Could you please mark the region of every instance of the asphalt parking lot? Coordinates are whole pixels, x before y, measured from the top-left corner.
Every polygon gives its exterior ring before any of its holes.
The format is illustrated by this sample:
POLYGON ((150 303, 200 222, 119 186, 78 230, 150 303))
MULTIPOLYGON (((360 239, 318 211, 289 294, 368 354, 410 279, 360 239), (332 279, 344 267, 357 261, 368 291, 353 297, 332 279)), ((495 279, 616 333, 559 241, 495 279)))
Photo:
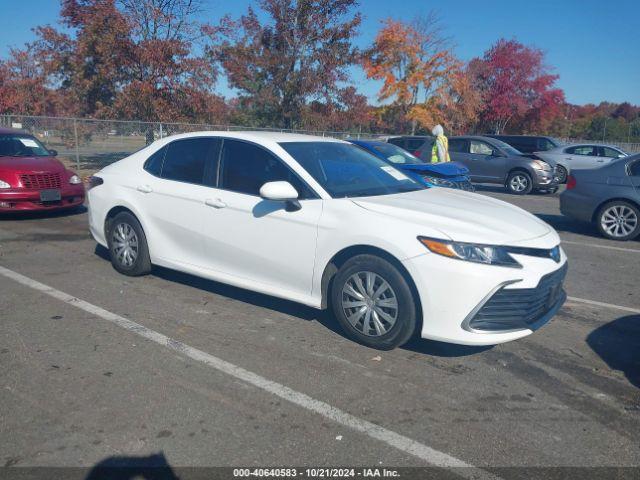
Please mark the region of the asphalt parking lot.
POLYGON ((170 466, 381 465, 397 466, 468 465, 482 468, 514 466, 640 466, 640 291, 637 280, 640 269, 640 241, 619 243, 599 238, 594 228, 561 217, 557 195, 512 196, 490 187, 480 192, 512 202, 541 217, 559 231, 571 265, 565 287, 570 298, 556 318, 541 330, 522 340, 493 347, 465 347, 420 340, 394 351, 379 352, 346 340, 330 316, 306 307, 164 269, 142 278, 119 276, 88 234, 86 213, 3 218, 0 223, 0 466, 91 466, 111 458, 163 458, 170 466))

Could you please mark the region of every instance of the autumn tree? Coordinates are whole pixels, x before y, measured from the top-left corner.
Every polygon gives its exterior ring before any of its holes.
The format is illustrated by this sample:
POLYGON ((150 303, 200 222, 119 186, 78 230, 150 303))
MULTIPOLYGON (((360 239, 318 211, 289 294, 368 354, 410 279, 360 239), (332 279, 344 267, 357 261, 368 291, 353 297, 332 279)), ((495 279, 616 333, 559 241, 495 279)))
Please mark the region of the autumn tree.
POLYGON ((352 13, 357 0, 259 0, 258 5, 261 10, 260 15, 250 6, 246 14, 235 20, 226 15, 218 25, 206 27, 205 31, 210 41, 206 51, 212 63, 221 65, 231 87, 238 91, 240 107, 252 117, 253 123, 264 126, 295 128, 301 124, 304 110, 310 102, 320 101, 328 104, 336 100, 344 83, 348 81, 347 68, 355 62, 357 52, 351 42, 361 22, 361 15, 352 13))
POLYGON ((49 87, 47 74, 43 64, 34 52, 32 47, 21 50, 12 49, 7 60, 0 63, 0 113, 7 113, 41 115, 53 115, 57 113, 61 99, 57 92, 49 87))
POLYGON ((465 133, 474 127, 479 117, 480 112, 483 106, 483 101, 480 91, 476 89, 473 83, 473 79, 467 68, 460 68, 452 73, 442 93, 440 104, 440 109, 445 120, 442 123, 450 128, 451 131, 458 134, 465 133))
POLYGON ((405 118, 411 122, 413 133, 418 124, 426 129, 442 121, 443 113, 441 108, 444 94, 452 78, 452 74, 460 68, 460 64, 455 58, 451 51, 448 40, 443 36, 438 18, 433 12, 426 17, 417 19, 410 23, 405 23, 392 19, 385 20, 372 45, 364 54, 363 67, 368 78, 384 81, 378 96, 380 101, 390 100, 399 107, 405 118))
POLYGON ((550 73, 544 62, 544 54, 541 50, 526 46, 514 40, 501 39, 480 58, 473 59, 468 67, 474 78, 475 87, 481 91, 484 104, 482 119, 485 125, 496 133, 502 133, 510 122, 522 122, 528 116, 530 121, 539 125, 544 125, 561 112, 560 107, 564 100, 563 91, 553 87, 559 76, 550 73))

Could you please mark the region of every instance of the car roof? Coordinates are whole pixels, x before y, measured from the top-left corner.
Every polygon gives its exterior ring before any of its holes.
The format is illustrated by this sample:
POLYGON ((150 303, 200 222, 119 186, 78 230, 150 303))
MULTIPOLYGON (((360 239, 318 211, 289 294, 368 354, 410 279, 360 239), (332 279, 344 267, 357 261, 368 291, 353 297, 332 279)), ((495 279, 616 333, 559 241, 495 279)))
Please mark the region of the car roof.
POLYGON ((496 138, 479 135, 464 135, 460 136, 454 136, 449 138, 449 140, 455 139, 459 139, 472 140, 470 139, 477 140, 481 140, 488 141, 497 140, 495 139, 496 138))
POLYGON ((31 135, 29 133, 22 130, 10 128, 2 127, 0 127, 0 134, 12 134, 31 135))
POLYGON ((197 131, 169 136, 162 139, 171 141, 175 139, 197 137, 207 136, 216 137, 223 137, 251 141, 258 143, 276 143, 299 142, 328 142, 349 143, 342 140, 331 137, 323 137, 303 134, 272 131, 197 131))
POLYGON ((531 135, 499 134, 486 134, 486 136, 494 138, 500 138, 498 137, 509 138, 538 138, 549 139, 553 140, 556 138, 554 137, 542 135, 531 135))

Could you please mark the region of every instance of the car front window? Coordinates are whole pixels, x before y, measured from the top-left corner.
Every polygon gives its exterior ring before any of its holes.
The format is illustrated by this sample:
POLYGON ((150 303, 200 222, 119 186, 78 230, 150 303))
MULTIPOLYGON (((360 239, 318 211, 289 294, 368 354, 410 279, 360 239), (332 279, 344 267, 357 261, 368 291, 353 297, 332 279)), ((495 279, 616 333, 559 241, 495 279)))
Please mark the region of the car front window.
POLYGON ((424 161, 415 156, 403 149, 395 145, 386 143, 388 144, 377 144, 373 145, 374 149, 383 155, 386 159, 395 164, 408 164, 425 163, 424 161))
POLYGON ((507 154, 511 156, 522 156, 523 152, 500 140, 494 139, 494 145, 502 150, 507 154))
POLYGON ((0 134, 0 157, 23 157, 46 156, 50 156, 51 154, 36 138, 29 135, 11 134, 0 134))
POLYGON ((279 145, 292 157, 334 198, 357 197, 393 194, 419 190, 427 188, 372 154, 352 144, 333 142, 286 142, 279 145))

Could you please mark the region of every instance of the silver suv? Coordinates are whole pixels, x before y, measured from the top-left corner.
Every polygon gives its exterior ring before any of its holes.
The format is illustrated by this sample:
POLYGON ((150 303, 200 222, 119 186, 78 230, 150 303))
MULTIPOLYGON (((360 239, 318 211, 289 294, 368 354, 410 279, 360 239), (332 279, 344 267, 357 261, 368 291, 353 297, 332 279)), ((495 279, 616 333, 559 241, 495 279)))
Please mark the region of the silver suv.
POLYGON ((557 191, 558 185, 553 166, 542 160, 526 156, 520 151, 497 139, 481 136, 457 136, 449 139, 449 151, 451 160, 464 164, 469 169, 471 181, 475 183, 490 183, 504 185, 510 193, 521 195, 529 194, 532 190, 543 190, 553 193, 557 191))

